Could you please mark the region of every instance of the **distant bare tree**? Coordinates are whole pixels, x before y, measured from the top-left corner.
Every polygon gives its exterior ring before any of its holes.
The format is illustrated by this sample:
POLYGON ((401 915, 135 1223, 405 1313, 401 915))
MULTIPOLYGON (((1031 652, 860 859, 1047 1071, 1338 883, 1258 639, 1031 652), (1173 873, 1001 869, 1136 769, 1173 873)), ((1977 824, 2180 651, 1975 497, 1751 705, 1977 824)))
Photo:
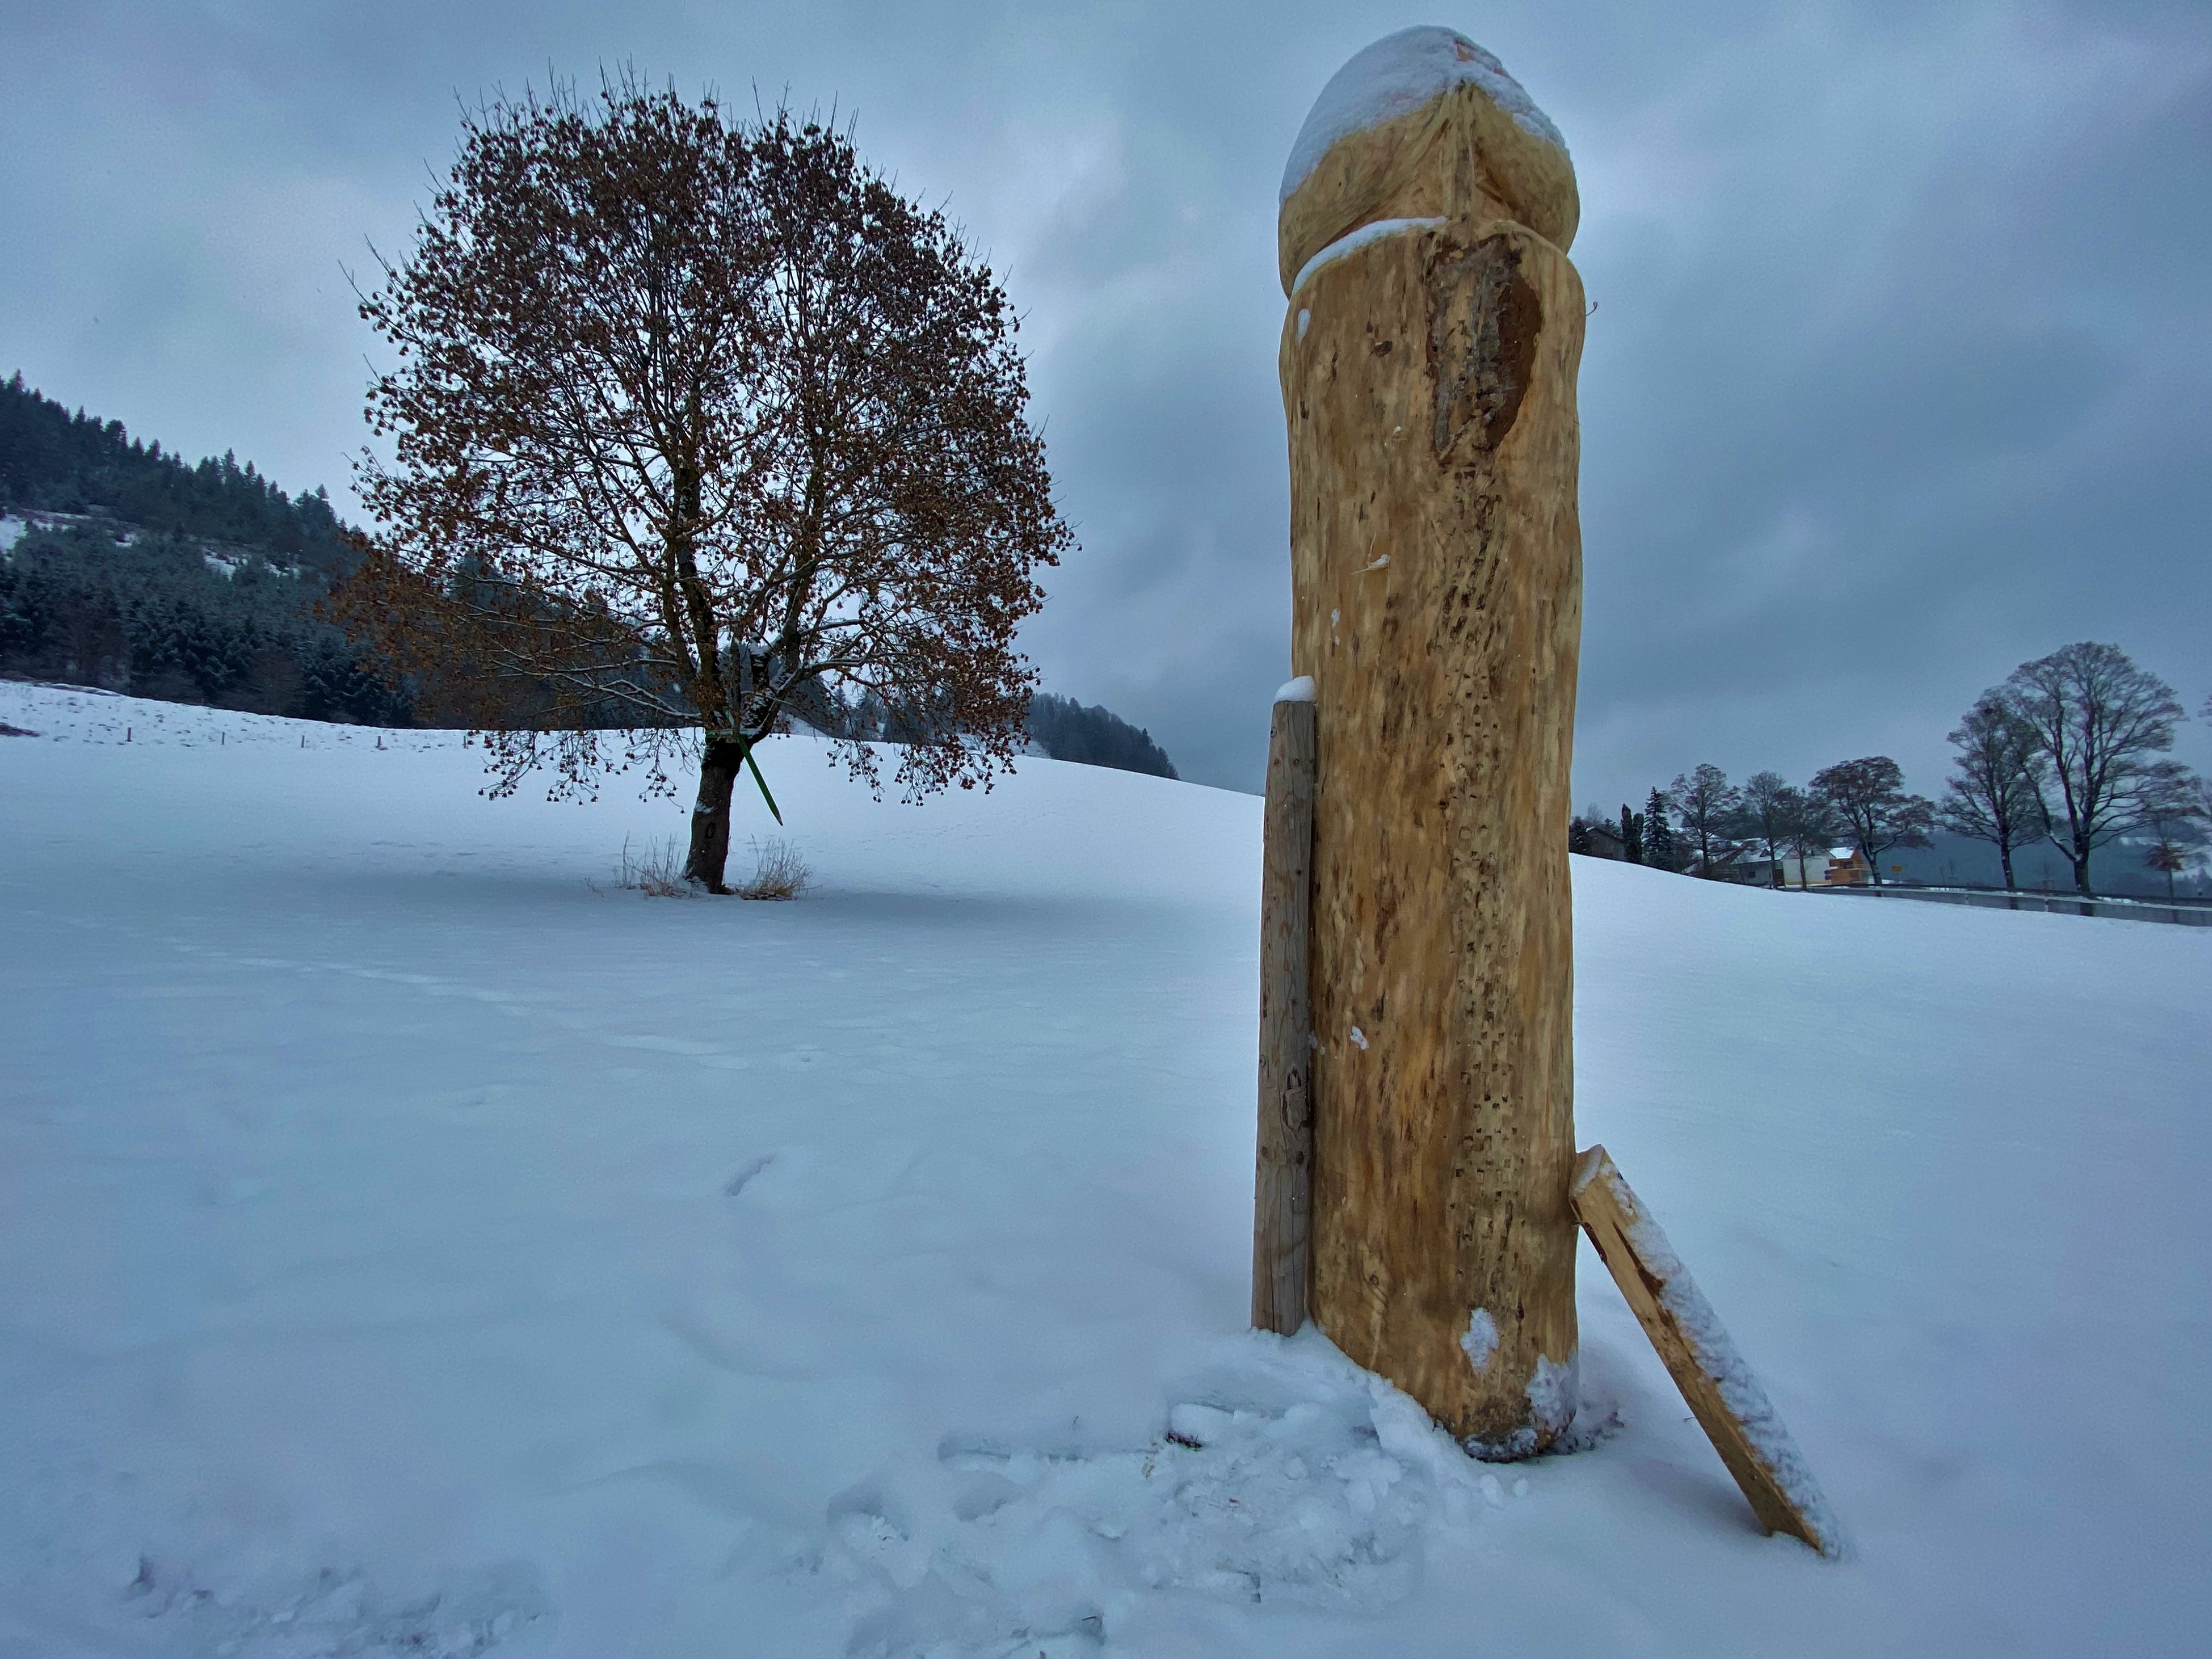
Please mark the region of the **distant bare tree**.
POLYGON ((2162 837, 2154 841, 2145 853, 2144 867, 2166 875, 2170 901, 2176 896, 2176 877, 2189 867, 2191 860, 2189 849, 2162 837))
POLYGON ((1741 793, 1729 784, 1725 773, 1711 763, 1701 763, 1689 775, 1679 775, 1665 798, 1678 815, 1684 836, 1692 853, 1698 876, 1711 878, 1717 851, 1723 861, 1735 852, 1729 832, 1741 803, 1741 793))
POLYGON ((2018 667, 2000 689, 2009 708, 2033 732, 2036 745, 2048 767, 2048 838, 2071 866, 2078 893, 2092 896, 2091 860, 2096 849, 2144 827, 2149 810, 2187 788, 2190 774, 2176 763, 2158 758, 2173 746, 2175 725, 2186 714, 2170 686, 2137 665, 2117 646, 2081 641, 2018 667))
POLYGON ((2170 899, 2175 896, 2175 878, 2191 866, 2212 837, 2212 786, 2191 774, 2171 780, 2171 786, 2154 791, 2144 809, 2142 828, 2149 833, 2150 843, 2143 859, 2145 867, 2165 874, 2170 899))
POLYGON ((1800 810, 1796 792, 1778 772, 1765 770, 1753 774, 1741 788, 1735 832, 1743 838, 1763 848, 1774 884, 1781 884, 1778 866, 1790 834, 1792 817, 1800 810))
POLYGON ((1823 798, 1792 786, 1783 803, 1784 833, 1787 846, 1799 862, 1799 884, 1802 891, 1808 888, 1808 860, 1815 854, 1827 855, 1846 829, 1832 805, 1823 798))
POLYGON ((1958 751, 1938 811, 1942 826, 1960 835, 1992 842, 1998 851, 2005 889, 2018 887, 2013 864, 2013 849, 2050 833, 2044 788, 2051 771, 2033 730, 2001 690, 1984 692, 1947 738, 1958 751))
POLYGON ((1833 808, 1868 863, 1876 886, 1882 885, 1879 863, 1881 854, 1898 846, 1927 846, 1935 816, 1933 802, 1903 790, 1901 769, 1893 758, 1878 756, 1839 763, 1822 769, 1812 778, 1812 792, 1833 808))
MULTIPOLYGON (((685 873, 723 891, 733 785, 763 738, 834 696, 872 700, 906 738, 897 775, 910 797, 1011 769, 1036 675, 1015 648, 1015 629, 1042 601, 1033 573, 1070 544, 1054 509, 1006 296, 943 216, 912 204, 862 164, 845 137, 778 112, 754 127, 624 81, 588 102, 568 94, 495 106, 465 121, 459 156, 402 259, 361 308, 398 356, 370 392, 372 424, 397 441, 395 465, 363 462, 363 496, 384 527, 342 603, 348 624, 486 731, 499 793, 540 763, 556 767, 561 793, 641 757, 664 787, 665 763, 696 756, 700 775, 685 873), (607 752, 599 729, 639 727, 607 752)), ((873 786, 875 752, 848 741, 846 763, 873 786)))

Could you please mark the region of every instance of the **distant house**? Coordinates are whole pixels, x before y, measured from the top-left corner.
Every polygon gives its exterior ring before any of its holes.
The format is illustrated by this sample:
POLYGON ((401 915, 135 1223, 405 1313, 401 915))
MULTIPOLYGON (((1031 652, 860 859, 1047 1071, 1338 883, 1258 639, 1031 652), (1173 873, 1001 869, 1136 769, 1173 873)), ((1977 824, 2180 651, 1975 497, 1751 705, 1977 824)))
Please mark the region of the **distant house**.
POLYGON ((1747 848, 1723 861, 1716 863, 1711 872, 1711 878, 1747 885, 1768 887, 1781 884, 1784 860, 1766 859, 1747 848))
POLYGON ((1802 860, 1793 855, 1783 858, 1778 864, 1785 886, 1852 886, 1869 884, 1873 877, 1870 865, 1855 848, 1836 848, 1825 855, 1816 854, 1802 860))
POLYGON ((1626 860, 1626 845, 1617 828, 1603 822, 1591 823, 1585 821, 1584 832, 1587 839, 1586 855, 1618 861, 1626 860))

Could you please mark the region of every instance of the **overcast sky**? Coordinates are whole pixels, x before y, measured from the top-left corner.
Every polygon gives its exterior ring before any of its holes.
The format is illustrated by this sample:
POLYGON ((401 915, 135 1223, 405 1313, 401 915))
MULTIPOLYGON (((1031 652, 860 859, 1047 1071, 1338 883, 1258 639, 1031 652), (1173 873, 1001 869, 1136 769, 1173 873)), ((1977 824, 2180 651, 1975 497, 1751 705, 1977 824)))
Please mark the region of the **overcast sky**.
MULTIPOLYGON (((2193 711, 2212 690, 2212 5, 1510 3, 1457 11, 1333 0, 1242 6, 1139 0, 1110 4, 418 3, 8 2, 0 7, 0 369, 191 455, 234 450, 291 490, 325 483, 345 505, 371 343, 346 287, 369 241, 398 250, 455 140, 457 103, 620 63, 750 106, 753 90, 853 115, 863 153, 914 194, 945 202, 1000 272, 1019 308, 1060 504, 1081 540, 1026 639, 1050 686, 1146 725, 1194 781, 1257 788, 1270 695, 1288 671, 1287 473, 1274 357, 1282 312, 1273 230, 1282 161, 1313 96, 1352 51, 1410 22, 1450 24, 1497 52, 1567 136, 1583 196, 1575 257, 1594 301, 1582 381, 1586 600, 1577 799, 1619 803, 1703 760, 1802 778, 1828 761, 1888 751, 1934 793, 1956 715, 2018 662, 2078 638, 2111 639, 2174 684, 2193 711)), ((2202 720, 2182 752, 2212 762, 2202 720)))

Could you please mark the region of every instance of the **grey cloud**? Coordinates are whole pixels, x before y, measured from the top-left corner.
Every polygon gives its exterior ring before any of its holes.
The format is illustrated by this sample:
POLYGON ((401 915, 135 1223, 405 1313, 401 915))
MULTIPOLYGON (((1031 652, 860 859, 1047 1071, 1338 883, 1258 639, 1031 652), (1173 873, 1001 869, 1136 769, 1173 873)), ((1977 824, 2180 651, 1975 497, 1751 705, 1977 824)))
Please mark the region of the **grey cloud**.
MULTIPOLYGON (((1770 764, 1796 777, 1842 756, 1887 748, 1932 789, 1956 713, 2020 659, 2085 635, 2115 639, 2202 701, 2212 373, 2212 27, 2201 6, 1809 4, 1770 9, 1579 3, 1442 15, 1493 47, 1567 132, 1583 180, 1586 217, 1575 253, 1595 300, 1583 380, 1586 620, 1577 792, 1617 800, 1707 757, 1739 774, 1770 764)), ((1022 307, 1056 481, 1083 541, 1027 638, 1052 685, 1147 725, 1191 778, 1256 787, 1270 692, 1287 672, 1286 484, 1275 374, 1274 192, 1283 156, 1313 94, 1352 50, 1414 18, 1376 6, 1031 8, 1011 5, 680 6, 26 5, 0 19, 0 145, 21 160, 0 183, 0 367, 192 452, 235 447, 289 486, 345 483, 368 349, 339 269, 399 240, 453 140, 454 100, 626 61, 742 105, 761 94, 856 112, 866 153, 965 224, 1022 307)))

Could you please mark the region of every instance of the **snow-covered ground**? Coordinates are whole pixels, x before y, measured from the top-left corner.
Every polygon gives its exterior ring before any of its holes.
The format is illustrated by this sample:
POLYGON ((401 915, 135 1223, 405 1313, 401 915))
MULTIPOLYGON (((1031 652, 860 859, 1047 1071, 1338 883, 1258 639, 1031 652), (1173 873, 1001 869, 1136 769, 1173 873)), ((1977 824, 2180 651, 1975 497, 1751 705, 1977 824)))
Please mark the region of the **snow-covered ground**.
POLYGON ((1593 1258, 1583 1259, 1583 1372, 1623 1426, 1592 1450, 1507 1468, 1477 1466, 1310 1334, 1289 1344, 1244 1331, 1252 1133, 1258 801, 1150 778, 1036 760, 991 795, 874 806, 801 738, 773 745, 768 769, 821 887, 795 904, 644 898, 608 885, 622 847, 680 829, 680 811, 615 785, 591 807, 481 799, 477 757, 445 735, 378 734, 5 684, 0 741, 0 1655, 794 1656, 2168 1653, 2204 1650, 2212 1536, 2212 933, 1936 906, 1820 903, 1577 860, 1579 1120, 1650 1203, 1782 1412, 1857 1546, 1844 1565, 1761 1535, 1593 1258))

